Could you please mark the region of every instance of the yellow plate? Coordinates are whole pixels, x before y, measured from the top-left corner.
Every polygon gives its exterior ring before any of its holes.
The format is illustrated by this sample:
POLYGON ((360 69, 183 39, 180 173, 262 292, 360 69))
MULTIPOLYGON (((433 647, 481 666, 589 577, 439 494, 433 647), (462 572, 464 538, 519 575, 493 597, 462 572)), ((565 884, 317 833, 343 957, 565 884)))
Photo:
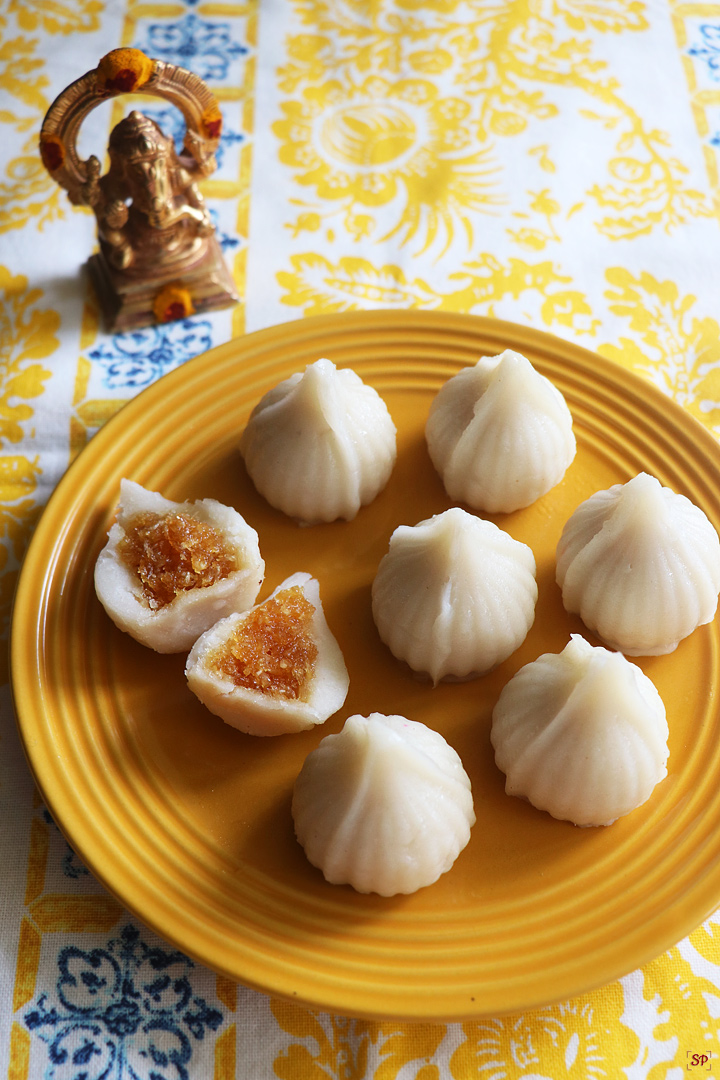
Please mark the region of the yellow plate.
POLYGON ((609 828, 577 829, 506 795, 489 743, 489 721, 498 693, 512 673, 544 651, 559 651, 582 625, 564 612, 554 578, 554 550, 564 522, 580 500, 644 469, 695 501, 720 528, 720 449, 705 430, 652 386, 594 354, 529 328, 456 314, 381 311, 317 318, 275 327, 216 348, 160 379, 105 425, 62 479, 39 523, 21 574, 12 630, 12 684, 23 742, 41 793, 73 846, 108 889, 153 929, 201 962, 250 986, 340 1014, 385 1018, 452 1020, 521 1011, 576 995, 636 968, 690 932, 720 903, 720 749, 718 623, 699 629, 670 656, 639 661, 666 702, 671 734, 669 772, 648 803, 609 828), (563 391, 574 414, 579 453, 562 483, 530 508, 494 520, 532 547, 538 563, 539 598, 535 623, 522 648, 491 675, 465 684, 431 686, 420 681, 381 645, 372 621, 369 588, 394 526, 414 523, 450 505, 424 447, 424 423, 435 392, 460 367, 509 347, 520 350, 563 391), (111 522, 122 476, 178 500, 213 497, 237 507, 258 532, 268 572, 261 597, 294 570, 318 576, 328 620, 344 651, 352 681, 343 710, 316 731, 264 740, 241 735, 204 710, 185 686, 183 656, 159 656, 115 629, 94 595, 92 569, 111 522), (435 884, 409 897, 385 899, 326 884, 294 840, 290 810, 291 786, 308 751, 353 713, 401 713, 438 729, 461 755, 473 785, 478 823, 454 867, 435 884), (399 460, 386 490, 353 521, 301 528, 262 501, 245 474, 237 443, 250 410, 267 389, 322 356, 352 367, 384 396, 398 428, 399 460))

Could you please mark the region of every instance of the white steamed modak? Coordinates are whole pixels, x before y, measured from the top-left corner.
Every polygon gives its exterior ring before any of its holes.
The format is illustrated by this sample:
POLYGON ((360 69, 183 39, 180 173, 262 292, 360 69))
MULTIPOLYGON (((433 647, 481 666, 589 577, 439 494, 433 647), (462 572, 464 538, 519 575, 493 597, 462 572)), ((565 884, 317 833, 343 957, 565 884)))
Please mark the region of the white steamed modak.
POLYGON ((560 482, 576 453, 576 443, 572 428, 572 416, 563 396, 548 378, 539 373, 524 356, 510 349, 497 356, 481 358, 474 366, 465 368, 449 379, 440 389, 430 409, 425 432, 429 454, 450 498, 487 513, 510 512, 529 505, 560 482))
POLYGON ((248 473, 256 488, 272 506, 307 524, 354 518, 362 505, 369 504, 386 485, 396 461, 396 429, 384 400, 350 368, 338 369, 329 359, 321 358, 301 372, 293 375, 265 394, 252 412, 239 444, 248 473))
POLYGON ((236 510, 211 499, 177 503, 128 479, 122 479, 116 518, 94 568, 95 591, 105 610, 118 627, 143 644, 161 653, 186 652, 206 629, 228 613, 252 607, 263 581, 265 568, 259 549, 257 533, 236 510))
POLYGON ((186 664, 186 676, 189 688, 209 710, 240 731, 256 736, 272 736, 304 730, 324 722, 343 705, 348 691, 349 679, 342 652, 325 619, 317 579, 301 572, 290 576, 264 601, 248 611, 229 615, 205 632, 194 644, 186 664))
POLYGON ((663 701, 651 680, 623 654, 592 646, 576 634, 560 654, 547 653, 520 669, 502 690, 493 712, 491 738, 498 767, 506 774, 506 793, 525 798, 537 808, 581 826, 608 825, 643 804, 667 773, 668 729, 663 701))
POLYGON ((402 716, 374 713, 368 716, 352 715, 339 733, 326 736, 306 759, 293 789, 292 812, 296 835, 310 862, 321 870, 327 882, 350 885, 359 892, 388 896, 411 893, 434 882, 451 867, 468 842, 475 819, 470 781, 457 753, 438 732, 402 716))
POLYGON ((566 610, 577 615, 606 644, 629 655, 659 655, 669 653, 697 627, 714 619, 720 590, 720 543, 717 532, 703 511, 684 496, 669 489, 645 472, 627 482, 593 494, 574 511, 564 528, 557 548, 556 576, 566 610))
POLYGON ((414 526, 399 526, 391 536, 389 548, 380 563, 372 587, 372 614, 381 638, 397 658, 406 661, 413 670, 429 674, 435 684, 443 678, 466 678, 486 673, 498 665, 520 646, 533 623, 538 592, 535 560, 531 549, 495 525, 456 506, 414 526))

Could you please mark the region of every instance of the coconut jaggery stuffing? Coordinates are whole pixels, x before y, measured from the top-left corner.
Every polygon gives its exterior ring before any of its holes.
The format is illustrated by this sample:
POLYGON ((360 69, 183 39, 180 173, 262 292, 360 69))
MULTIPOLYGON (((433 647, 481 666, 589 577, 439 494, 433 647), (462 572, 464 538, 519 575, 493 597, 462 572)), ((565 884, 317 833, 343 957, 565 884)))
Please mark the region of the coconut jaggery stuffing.
POLYGON ((217 529, 188 515, 181 513, 162 515, 149 511, 135 514, 125 527, 125 535, 120 542, 119 551, 122 558, 138 575, 142 584, 144 597, 151 609, 157 610, 170 603, 180 592, 209 586, 226 577, 237 568, 235 558, 217 529))
POLYGON ((315 607, 305 596, 301 586, 293 586, 280 592, 252 611, 238 626, 231 637, 209 657, 209 665, 219 673, 230 678, 236 685, 272 696, 295 700, 300 699, 313 675, 318 651, 309 631, 315 607))

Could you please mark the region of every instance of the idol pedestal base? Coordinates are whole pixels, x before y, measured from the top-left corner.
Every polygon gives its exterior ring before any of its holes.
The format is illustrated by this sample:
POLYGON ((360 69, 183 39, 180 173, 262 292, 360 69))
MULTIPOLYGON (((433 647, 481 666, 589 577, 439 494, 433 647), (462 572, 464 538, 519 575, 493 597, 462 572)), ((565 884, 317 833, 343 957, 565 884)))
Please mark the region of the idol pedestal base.
POLYGON ((88 260, 87 267, 107 331, 113 333, 129 331, 161 322, 169 322, 192 313, 198 314, 235 305, 239 299, 234 283, 223 258, 220 246, 215 236, 210 236, 203 256, 188 269, 161 271, 150 281, 116 269, 109 264, 102 251, 95 254, 88 260), (155 309, 157 299, 163 290, 172 285, 179 286, 188 296, 193 308, 184 310, 181 304, 171 304, 159 318, 155 309))

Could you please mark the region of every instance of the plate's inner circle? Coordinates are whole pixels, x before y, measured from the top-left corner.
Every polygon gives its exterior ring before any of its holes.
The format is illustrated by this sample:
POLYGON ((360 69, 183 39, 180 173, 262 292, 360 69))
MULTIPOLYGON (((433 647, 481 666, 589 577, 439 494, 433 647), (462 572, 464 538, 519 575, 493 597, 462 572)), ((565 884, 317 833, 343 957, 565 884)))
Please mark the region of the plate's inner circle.
POLYGON ((229 344, 189 363, 140 396, 102 430, 65 477, 41 521, 23 572, 13 632, 13 677, 22 735, 41 790, 73 845, 105 884, 157 931, 206 964, 253 986, 338 1012, 382 1017, 449 1018, 517 1011, 576 993, 621 974, 666 947, 708 914, 718 896, 720 753, 715 699, 707 690, 718 683, 717 624, 701 628, 669 656, 635 661, 654 681, 666 705, 671 732, 669 774, 644 806, 608 829, 576 829, 507 796, 488 741, 492 708, 509 676, 544 651, 560 651, 582 624, 565 613, 555 581, 555 548, 565 521, 583 498, 646 469, 702 506, 717 528, 720 522, 715 445, 679 409, 626 373, 582 350, 530 330, 486 320, 410 313, 294 323, 229 344), (424 422, 436 391, 459 367, 508 347, 520 350, 563 391, 573 413, 578 453, 563 482, 530 508, 491 519, 534 550, 540 594, 534 624, 523 646, 492 674, 470 682, 432 687, 391 656, 375 632, 370 607, 371 581, 396 525, 413 524, 452 505, 431 465, 424 442, 424 422), (213 497, 236 507, 258 532, 267 572, 261 598, 297 569, 317 576, 329 625, 340 643, 351 676, 344 709, 316 731, 270 739, 244 737, 207 712, 185 686, 183 656, 160 656, 115 629, 95 597, 91 572, 113 515, 123 475, 174 499, 213 497), (409 897, 385 899, 326 884, 294 840, 290 808, 292 785, 308 751, 353 713, 400 713, 439 730, 458 751, 471 778, 478 821, 467 848, 440 882, 409 897), (257 496, 238 452, 239 433, 262 392, 321 356, 352 367, 383 395, 398 429, 398 462, 386 489, 351 522, 300 528, 257 496))

